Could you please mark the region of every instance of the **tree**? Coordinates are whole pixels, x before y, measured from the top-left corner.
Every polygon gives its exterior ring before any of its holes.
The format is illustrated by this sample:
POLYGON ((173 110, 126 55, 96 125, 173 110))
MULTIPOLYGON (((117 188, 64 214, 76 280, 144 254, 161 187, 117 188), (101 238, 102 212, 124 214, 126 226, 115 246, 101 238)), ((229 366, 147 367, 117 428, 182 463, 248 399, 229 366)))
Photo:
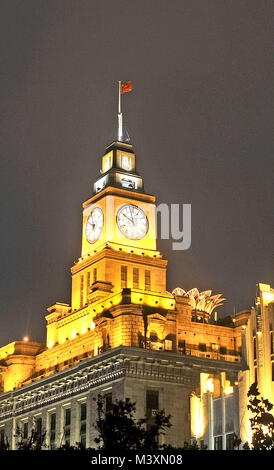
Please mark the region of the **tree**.
POLYGON ((274 450, 274 416, 270 412, 273 408, 273 404, 268 401, 268 400, 261 397, 256 383, 253 383, 250 387, 247 395, 249 398, 249 403, 247 407, 253 414, 252 418, 250 418, 250 422, 252 431, 252 437, 251 448, 246 442, 243 449, 262 450, 274 450))
POLYGON ((31 433, 26 439, 23 435, 22 429, 18 426, 16 432, 15 436, 17 440, 17 445, 16 443, 17 450, 41 450, 43 446, 45 449, 45 445, 44 443, 46 435, 46 432, 40 432, 33 429, 32 428, 31 433))
POLYGON ((159 444, 160 436, 165 434, 166 429, 171 427, 170 419, 170 415, 166 416, 163 410, 157 411, 154 417, 154 422, 146 430, 147 419, 135 420, 136 404, 131 402, 129 398, 112 403, 107 411, 105 409, 103 397, 99 396, 97 402, 97 410, 98 416, 95 427, 100 435, 95 440, 101 449, 110 450, 114 448, 117 452, 120 450, 125 451, 156 450, 164 447, 159 444))
POLYGON ((9 443, 7 436, 6 437, 5 435, 3 439, 1 439, 0 444, 0 451, 9 450, 10 450, 10 446, 9 443))

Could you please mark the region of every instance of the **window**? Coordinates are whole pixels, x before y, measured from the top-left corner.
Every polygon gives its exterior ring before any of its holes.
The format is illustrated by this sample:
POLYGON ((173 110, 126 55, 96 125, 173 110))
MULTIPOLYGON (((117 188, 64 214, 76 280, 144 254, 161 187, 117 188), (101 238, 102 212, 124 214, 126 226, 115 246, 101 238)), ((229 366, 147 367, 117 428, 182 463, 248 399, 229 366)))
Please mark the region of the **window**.
POLYGON ((97 268, 94 268, 93 271, 93 282, 94 284, 97 280, 97 268))
POLYGON ((234 433, 231 433, 226 435, 226 450, 233 450, 234 448, 233 444, 234 442, 234 433))
POLYGON ((55 448, 55 444, 56 428, 56 413, 51 413, 50 416, 50 448, 53 449, 55 448))
POLYGON ((274 331, 271 331, 270 334, 270 353, 271 355, 274 354, 274 331))
POLYGON ((214 450, 222 450, 222 436, 216 436, 218 437, 214 437, 214 450))
POLYGON ((127 286, 127 266, 123 266, 122 264, 121 269, 121 288, 126 288, 127 286))
POLYGON ((227 353, 227 348, 222 346, 221 348, 220 346, 220 354, 222 355, 226 355, 227 353))
POLYGON ((86 286, 86 294, 88 297, 90 285, 90 272, 87 273, 86 286))
POLYGON ((158 340, 158 338, 157 333, 153 332, 151 332, 150 335, 150 341, 153 342, 157 342, 158 340))
POLYGON ((85 449, 86 445, 86 423, 87 407, 86 403, 82 403, 80 406, 80 440, 81 444, 85 449))
POLYGON ((83 307, 83 295, 84 281, 84 277, 85 276, 81 275, 80 280, 80 307, 83 307))
POLYGON ((257 385, 258 381, 257 366, 256 368, 255 366, 254 371, 254 381, 257 385))
POLYGON ((103 172, 105 172, 109 170, 111 168, 112 164, 112 155, 108 156, 106 156, 103 161, 103 172))
POLYGON ((137 288, 138 290, 139 286, 139 269, 137 268, 133 268, 133 288, 137 288))
POLYGON ((37 419, 36 417, 35 426, 35 430, 37 434, 37 437, 40 438, 41 438, 42 432, 42 419, 43 418, 39 417, 37 419))
POLYGON ((130 170, 132 169, 132 158, 126 155, 120 155, 120 164, 121 168, 122 168, 129 171, 130 170))
POLYGON ((213 400, 213 434, 214 436, 218 436, 222 434, 223 422, 222 402, 222 398, 216 398, 214 399, 213 400))
POLYGON ((151 427, 154 425, 155 421, 155 415, 157 411, 159 408, 159 392, 154 390, 147 390, 146 393, 146 408, 147 426, 147 430, 150 431, 151 427))
POLYGON ((202 343, 199 343, 199 350, 205 352, 206 352, 206 344, 202 343))
POLYGON ((179 351, 183 353, 184 355, 186 352, 186 341, 184 340, 179 340, 178 347, 179 347, 179 351))
POLYGON ((109 412, 112 408, 112 392, 109 392, 104 395, 105 403, 105 408, 106 412, 109 412))
POLYGON ((71 410, 70 408, 66 408, 65 411, 64 429, 64 433, 65 443, 68 445, 70 445, 70 434, 71 416, 71 410))
POLYGON ((232 395, 230 395, 225 397, 225 432, 228 434, 232 433, 234 429, 234 396, 232 395))
POLYGON ((27 439, 28 437, 28 422, 24 422, 23 427, 23 439, 27 439))
POLYGON ((145 290, 150 291, 151 289, 151 272, 149 270, 145 270, 145 290))
POLYGON ((0 448, 2 448, 4 446, 5 442, 5 432, 3 427, 0 431, 0 448))
POLYGON ((148 418, 154 417, 155 411, 159 409, 159 392, 157 391, 151 390, 147 390, 146 393, 146 412, 148 418))
POLYGON ((253 350, 254 360, 258 359, 257 358, 257 354, 256 341, 256 337, 257 336, 253 337, 253 350))

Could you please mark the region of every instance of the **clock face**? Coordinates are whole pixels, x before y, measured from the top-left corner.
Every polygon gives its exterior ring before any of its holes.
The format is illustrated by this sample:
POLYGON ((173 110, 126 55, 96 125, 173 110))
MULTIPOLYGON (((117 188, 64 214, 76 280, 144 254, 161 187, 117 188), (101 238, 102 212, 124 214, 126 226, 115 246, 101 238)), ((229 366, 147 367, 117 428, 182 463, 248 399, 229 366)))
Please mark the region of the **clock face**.
POLYGON ((148 228, 148 221, 146 216, 142 209, 134 205, 128 204, 123 206, 118 210, 117 215, 117 224, 120 231, 123 235, 130 239, 140 239, 144 238, 147 232, 148 228))
POLYGON ((86 225, 85 232, 86 237, 89 243, 94 243, 97 241, 101 234, 103 227, 104 221, 104 217, 102 209, 98 207, 97 207, 92 210, 92 211, 88 218, 86 225))

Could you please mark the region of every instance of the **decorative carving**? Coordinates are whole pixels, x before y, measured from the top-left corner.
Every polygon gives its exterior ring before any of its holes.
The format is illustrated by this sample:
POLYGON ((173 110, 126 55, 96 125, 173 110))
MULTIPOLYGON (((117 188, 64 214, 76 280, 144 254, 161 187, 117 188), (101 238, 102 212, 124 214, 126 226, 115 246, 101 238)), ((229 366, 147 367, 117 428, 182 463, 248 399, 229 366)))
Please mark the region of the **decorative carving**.
POLYGON ((188 298, 193 309, 199 311, 211 314, 213 310, 222 305, 226 299, 222 297, 222 294, 217 294, 212 296, 212 291, 208 290, 201 292, 196 288, 194 288, 186 292, 185 290, 180 287, 178 287, 173 290, 172 294, 175 295, 186 297, 188 298))

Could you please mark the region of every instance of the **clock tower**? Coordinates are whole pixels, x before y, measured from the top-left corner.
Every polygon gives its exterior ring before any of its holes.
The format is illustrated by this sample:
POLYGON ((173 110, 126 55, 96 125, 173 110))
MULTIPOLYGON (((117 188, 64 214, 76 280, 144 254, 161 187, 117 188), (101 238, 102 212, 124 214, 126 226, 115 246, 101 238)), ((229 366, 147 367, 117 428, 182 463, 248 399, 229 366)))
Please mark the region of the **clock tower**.
POLYGON ((82 308, 92 300, 90 296, 93 289, 99 285, 112 292, 116 292, 124 288, 132 288, 156 292, 166 293, 166 270, 167 262, 156 248, 156 217, 155 196, 145 193, 143 179, 136 169, 136 156, 132 145, 127 141, 118 140, 118 138, 108 145, 102 158, 102 164, 99 176, 93 184, 93 193, 89 199, 83 203, 82 248, 80 257, 71 270, 72 274, 72 310, 82 308))

